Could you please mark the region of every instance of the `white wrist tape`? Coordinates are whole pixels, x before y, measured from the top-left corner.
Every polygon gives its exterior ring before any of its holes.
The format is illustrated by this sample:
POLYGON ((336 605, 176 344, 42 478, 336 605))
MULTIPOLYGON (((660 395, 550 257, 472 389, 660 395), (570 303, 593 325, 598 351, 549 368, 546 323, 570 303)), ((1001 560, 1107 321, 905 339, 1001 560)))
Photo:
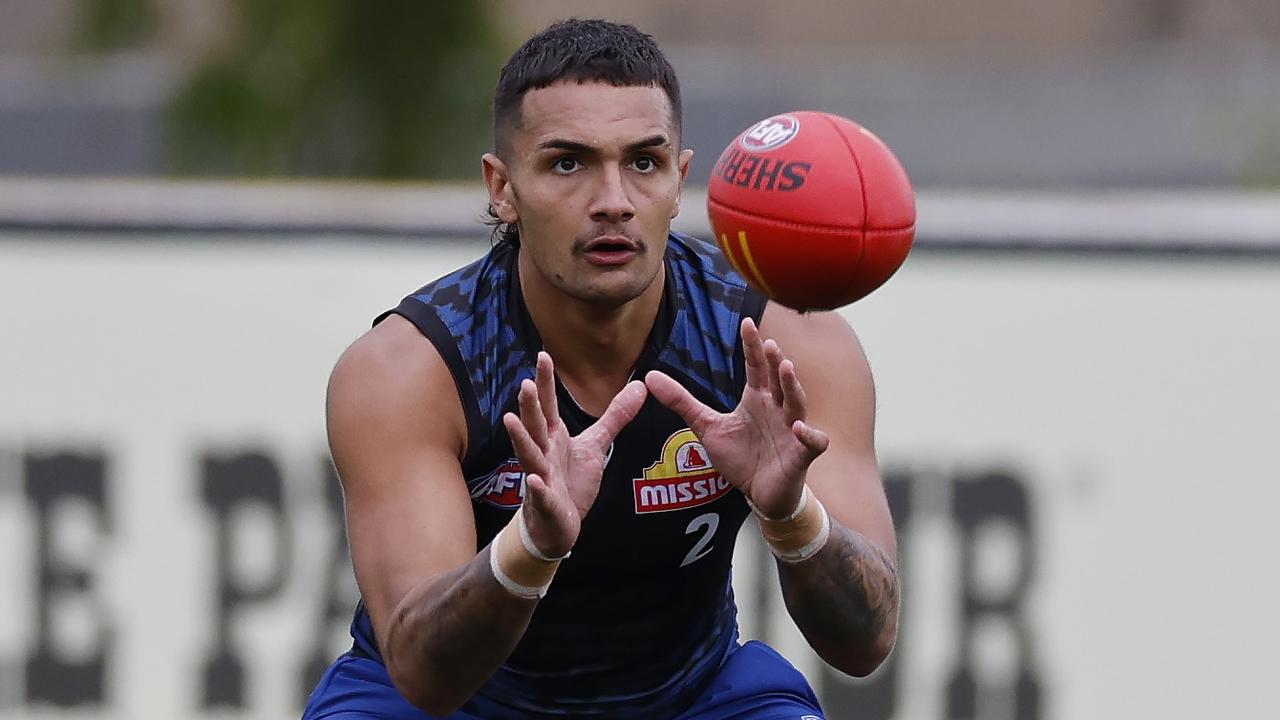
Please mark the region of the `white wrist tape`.
POLYGON ((782 522, 789 522, 794 520, 799 517, 806 508, 811 492, 806 484, 799 499, 797 505, 790 515, 782 519, 782 522))
POLYGON ((780 561, 791 564, 798 563, 813 557, 824 547, 830 536, 830 517, 826 510, 822 507, 820 531, 818 535, 811 541, 800 548, 793 551, 783 551, 770 544, 771 551, 780 561))
MULTIPOLYGON (((496 546, 500 538, 496 536, 494 540, 494 546, 490 548, 489 562, 491 570, 496 580, 509 592, 518 597, 526 599, 539 599, 545 596, 550 586, 550 582, 541 586, 529 586, 518 583, 510 578, 502 569, 496 546)), ((498 533, 500 537, 506 528, 498 533)))
POLYGON ((830 536, 830 516, 816 496, 812 497, 812 491, 806 486, 796 507, 790 515, 783 519, 770 519, 757 512, 757 520, 763 535, 775 557, 786 563, 796 563, 809 559, 824 547, 830 536))
POLYGON ((533 541, 529 533, 523 513, 523 508, 516 511, 516 523, 520 538, 526 551, 536 558, 545 562, 557 562, 567 558, 571 555, 571 551, 566 552, 564 555, 557 557, 548 556, 539 550, 533 541))
POLYGON ((519 598, 538 599, 546 595, 559 564, 559 558, 550 558, 541 553, 533 544, 523 520, 522 512, 518 510, 514 519, 496 534, 489 547, 489 565, 494 578, 508 591, 519 598))

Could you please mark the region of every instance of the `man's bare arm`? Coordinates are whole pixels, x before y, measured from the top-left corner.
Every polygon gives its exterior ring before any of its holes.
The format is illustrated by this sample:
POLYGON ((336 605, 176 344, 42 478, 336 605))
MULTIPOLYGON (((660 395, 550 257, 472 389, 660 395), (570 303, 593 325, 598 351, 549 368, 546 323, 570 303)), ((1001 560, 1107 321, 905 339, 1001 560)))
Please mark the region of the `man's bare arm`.
POLYGON ((393 315, 352 346, 338 363, 331 378, 328 405, 330 443, 344 488, 349 536, 355 572, 388 670, 397 688, 411 703, 437 715, 448 715, 464 704, 507 658, 525 632, 537 602, 551 581, 559 562, 576 541, 582 518, 594 503, 604 466, 604 451, 645 401, 644 385, 635 381, 621 390, 595 424, 570 438, 556 408, 553 363, 545 353, 539 355, 535 381, 525 381, 518 392, 519 415, 509 413, 503 420, 526 476, 524 501, 514 520, 476 555, 476 530, 460 459, 465 455, 466 423, 452 378, 435 348, 407 321, 393 315))
POLYGON ((475 553, 476 530, 460 462, 465 449, 466 428, 461 405, 450 373, 435 348, 407 321, 394 314, 347 349, 332 373, 326 404, 330 445, 343 486, 349 539, 356 577, 386 666, 397 688, 411 703, 433 714, 448 714, 462 704, 510 654, 527 626, 537 602, 512 595, 494 579, 488 565, 488 549, 475 553))
POLYGON ((828 313, 801 315, 773 305, 762 322, 762 333, 778 342, 781 351, 792 361, 807 400, 808 424, 827 432, 831 444, 807 469, 806 483, 830 515, 830 535, 820 552, 800 562, 777 561, 786 607, 807 640, 826 662, 848 674, 864 677, 885 661, 896 640, 900 600, 898 578, 894 558, 896 546, 893 526, 875 459, 873 439, 874 391, 869 368, 857 338, 842 317, 828 313))
POLYGON ((434 715, 444 716, 453 713, 479 688, 508 657, 525 632, 537 600, 514 596, 495 581, 489 565, 490 548, 486 548, 461 567, 446 572, 413 588, 396 607, 387 625, 384 659, 396 687, 413 704, 434 715))
POLYGON ((793 564, 777 561, 784 599, 789 612, 814 650, 831 665, 850 675, 865 676, 875 670, 889 654, 896 639, 899 602, 899 586, 895 565, 885 551, 862 535, 845 527, 833 518, 830 538, 825 547, 810 559, 793 564))

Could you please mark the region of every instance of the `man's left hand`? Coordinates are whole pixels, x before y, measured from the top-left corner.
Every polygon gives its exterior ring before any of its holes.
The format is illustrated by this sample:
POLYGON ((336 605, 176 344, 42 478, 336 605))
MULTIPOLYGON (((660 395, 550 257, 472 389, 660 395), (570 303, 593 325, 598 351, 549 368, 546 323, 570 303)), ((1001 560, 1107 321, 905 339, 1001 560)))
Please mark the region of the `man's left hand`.
POLYGON ((744 318, 741 324, 747 382, 738 406, 730 413, 720 413, 696 399, 688 390, 668 375, 658 371, 648 372, 644 383, 654 397, 685 420, 704 446, 713 464, 727 481, 742 492, 758 513, 767 518, 785 518, 797 507, 803 490, 808 466, 828 447, 829 439, 826 433, 807 424, 805 394, 792 363, 773 340, 764 341, 751 318, 744 318))

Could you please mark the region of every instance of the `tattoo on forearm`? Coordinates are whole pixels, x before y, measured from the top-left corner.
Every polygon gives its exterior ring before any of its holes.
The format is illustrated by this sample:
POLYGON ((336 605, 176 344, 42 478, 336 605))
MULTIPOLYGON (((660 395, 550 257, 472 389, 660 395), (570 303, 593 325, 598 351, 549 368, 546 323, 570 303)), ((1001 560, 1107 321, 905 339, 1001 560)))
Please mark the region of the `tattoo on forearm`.
POLYGON ((896 568, 885 552, 860 534, 841 525, 833 520, 830 539, 825 547, 811 559, 794 565, 779 563, 784 599, 798 625, 817 650, 822 651, 821 645, 836 647, 865 647, 878 641, 888 628, 896 632, 900 588, 896 568))
POLYGON ((466 577, 449 592, 444 595, 434 609, 432 626, 436 631, 429 646, 431 654, 437 659, 455 664, 457 660, 477 656, 477 645, 493 648, 493 655, 503 660, 520 638, 529 621, 535 603, 514 597, 490 578, 487 561, 475 561, 466 566, 466 577))
POLYGON ((429 601, 403 606, 398 611, 396 621, 408 634, 391 643, 397 651, 418 655, 418 665, 438 675, 446 685, 473 689, 483 683, 511 652, 524 633, 536 603, 513 596, 491 578, 486 553, 481 553, 480 557, 439 580, 448 587, 429 601))

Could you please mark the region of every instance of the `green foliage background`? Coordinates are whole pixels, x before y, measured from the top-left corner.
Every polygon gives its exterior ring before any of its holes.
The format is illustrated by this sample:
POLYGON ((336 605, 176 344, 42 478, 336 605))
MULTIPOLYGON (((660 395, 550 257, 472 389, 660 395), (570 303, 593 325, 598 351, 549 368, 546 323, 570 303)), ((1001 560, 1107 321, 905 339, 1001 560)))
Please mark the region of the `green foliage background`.
MULTIPOLYGON (((229 47, 197 68, 168 106, 166 146, 170 169, 178 174, 403 178, 475 178, 481 153, 489 147, 491 98, 497 71, 506 56, 501 39, 483 3, 418 0, 230 0, 237 21, 229 47)), ((76 44, 87 51, 113 50, 148 42, 160 26, 156 0, 88 0, 82 4, 76 44)))

